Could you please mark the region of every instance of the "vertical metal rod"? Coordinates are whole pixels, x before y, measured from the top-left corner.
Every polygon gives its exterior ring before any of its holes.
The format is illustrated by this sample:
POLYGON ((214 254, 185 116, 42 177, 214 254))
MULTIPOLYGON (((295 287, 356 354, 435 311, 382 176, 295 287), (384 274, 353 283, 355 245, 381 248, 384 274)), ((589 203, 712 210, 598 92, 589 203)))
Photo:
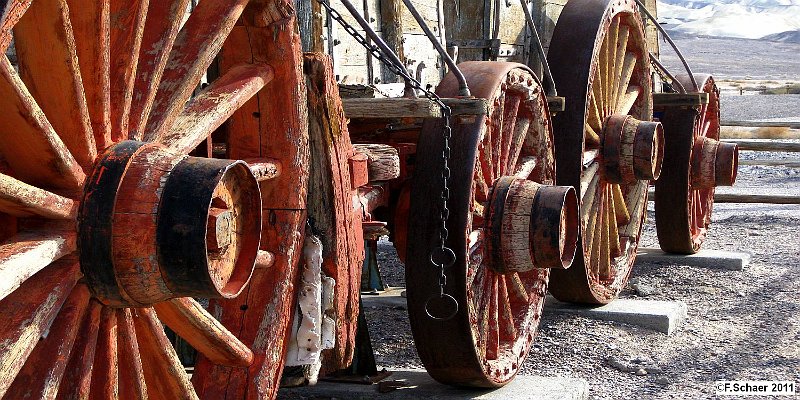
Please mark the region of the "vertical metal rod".
POLYGON ((459 84, 459 96, 469 97, 471 94, 464 76, 456 64, 427 25, 424 20, 410 0, 403 0, 403 2, 422 29, 444 61, 455 76, 459 84))
POLYGON ((644 14, 646 15, 661 33, 666 41, 669 43, 682 63, 688 74, 694 88, 695 92, 699 92, 700 90, 693 73, 687 62, 677 46, 663 27, 658 23, 657 19, 653 16, 642 2, 641 0, 635 0, 644 14))
MULTIPOLYGON (((367 35, 389 59, 394 64, 407 75, 410 76, 405 66, 394 51, 392 50, 372 28, 369 24, 357 10, 349 0, 341 0, 342 3, 348 11, 365 32, 367 35)), ((416 95, 408 80, 406 80, 405 95, 407 97, 416 97, 416 95)))
POLYGON ((545 90, 548 96, 557 96, 557 90, 546 55, 544 51, 542 43, 531 14, 527 6, 527 0, 519 0, 523 9, 527 23, 533 35, 536 45, 535 47, 542 63, 545 77, 545 90))

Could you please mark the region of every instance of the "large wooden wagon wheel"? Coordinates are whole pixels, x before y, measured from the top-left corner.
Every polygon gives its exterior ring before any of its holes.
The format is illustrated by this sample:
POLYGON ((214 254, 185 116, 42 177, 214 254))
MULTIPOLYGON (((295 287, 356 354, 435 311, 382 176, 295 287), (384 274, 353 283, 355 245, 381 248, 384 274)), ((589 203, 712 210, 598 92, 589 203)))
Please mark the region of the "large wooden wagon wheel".
MULTIPOLYGON (((258 310, 249 290, 255 284, 258 298, 269 298, 263 271, 276 271, 274 287, 293 285, 279 274, 290 273, 305 222, 301 204, 274 207, 265 198, 263 238, 259 182, 274 177, 275 165, 260 158, 251 162, 186 156, 235 112, 254 128, 250 130, 240 117, 221 147, 238 159, 253 142, 256 157, 264 146, 257 120, 270 109, 242 109, 276 74, 276 85, 288 85, 284 101, 299 105, 304 98, 300 52, 290 46, 299 42, 295 30, 273 31, 270 18, 259 18, 259 28, 248 32, 263 47, 288 37, 290 52, 269 57, 231 57, 218 78, 196 96, 192 95, 249 1, 205 0, 184 20, 189 1, 12 0, 5 2, 0 21, 0 51, 5 52, 13 35, 19 62, 16 70, 5 55, 0 58, 0 151, 3 163, 0 178, 0 208, 5 219, 0 247, 0 367, 0 394, 8 398, 196 398, 204 392, 192 385, 163 331, 162 321, 199 351, 202 360, 195 372, 195 384, 205 376, 201 387, 216 386, 236 398, 266 396, 275 381, 267 365, 274 352, 280 358, 287 317, 276 316, 274 323, 244 316, 248 304, 258 310), (241 293, 236 303, 214 308, 214 317, 192 298, 232 298, 241 293), (266 253, 258 249, 277 235, 290 238, 290 244, 266 253), (229 331, 215 316, 262 327, 229 331), (267 340, 242 339, 241 333, 273 335, 267 340), (270 211, 269 207, 298 210, 289 217, 270 211), (221 376, 244 376, 235 387, 234 379, 212 382, 221 376), (210 368, 223 368, 227 375, 209 375, 210 368), (252 273, 257 256, 262 270, 252 273), (275 70, 265 63, 282 60, 275 70)), ((272 139, 279 144, 289 142, 283 154, 296 155, 303 146, 303 136, 288 128, 272 139)), ((305 197, 303 181, 295 177, 281 177, 282 200, 305 197)), ((298 105, 282 110, 282 121, 296 121, 298 105)), ((291 300, 274 306, 273 312, 281 312, 293 298, 290 291, 278 294, 291 300)), ((266 5, 253 1, 250 15, 258 17, 266 5)), ((286 10, 278 6, 269 16, 286 10)))
MULTIPOLYGON (((694 76, 701 92, 708 94, 708 103, 698 107, 666 107, 660 115, 666 133, 665 156, 670 162, 670 167, 664 170, 655 186, 655 208, 657 232, 660 246, 664 251, 685 254, 696 253, 704 242, 710 222, 716 186, 731 186, 735 181, 738 165, 738 149, 735 144, 719 142, 720 122, 719 90, 711 76, 696 76, 694 76)), ((686 87, 691 87, 691 81, 687 75, 676 77, 686 87)))
POLYGON ((560 300, 588 303, 606 303, 614 299, 627 282, 635 256, 646 211, 648 183, 659 175, 663 153, 663 131, 660 124, 651 122, 652 102, 650 72, 643 29, 634 1, 610 0, 571 0, 564 8, 552 37, 548 58, 559 93, 566 98, 566 110, 553 118, 558 174, 557 184, 574 186, 579 192, 581 200, 580 218, 581 250, 572 267, 565 271, 553 271, 550 290, 560 300))
MULTIPOLYGON (((550 268, 566 268, 572 263, 577 237, 577 199, 572 188, 552 186, 556 173, 548 108, 540 83, 526 67, 515 63, 469 62, 460 65, 475 96, 489 99, 490 115, 454 118, 450 164, 449 238, 447 245, 455 251, 455 263, 445 270, 447 282, 443 292, 458 302, 458 312, 446 297, 440 297, 440 269, 431 263, 431 251, 437 247, 439 235, 443 137, 441 120, 426 120, 419 142, 411 196, 406 272, 410 321, 417 350, 429 374, 440 382, 461 386, 492 387, 501 386, 513 379, 527 354, 538 326, 550 268)), ((436 90, 440 96, 457 96, 458 85, 453 75, 448 75, 436 90)))

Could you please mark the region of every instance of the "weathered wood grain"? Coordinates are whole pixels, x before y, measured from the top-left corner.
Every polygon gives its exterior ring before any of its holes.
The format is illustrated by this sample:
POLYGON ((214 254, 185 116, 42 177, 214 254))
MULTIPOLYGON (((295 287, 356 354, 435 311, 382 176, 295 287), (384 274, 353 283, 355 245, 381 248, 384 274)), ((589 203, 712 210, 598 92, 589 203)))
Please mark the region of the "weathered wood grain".
POLYGON ((201 143, 236 111, 266 85, 273 78, 273 71, 267 64, 245 64, 231 68, 223 76, 216 80, 200 94, 193 98, 186 108, 176 119, 169 131, 159 138, 160 142, 176 153, 187 154, 201 143))
POLYGON ((21 233, 0 244, 0 300, 10 295, 22 285, 28 279, 58 259, 76 250, 76 233, 56 231, 38 231, 21 233))
POLYGON ((98 329, 102 305, 95 300, 90 300, 89 304, 79 330, 79 334, 74 344, 66 370, 58 391, 57 399, 64 400, 87 399, 90 393, 91 380, 98 334, 98 329))
POLYGON ((145 381, 144 372, 131 311, 130 309, 118 309, 117 314, 118 340, 119 390, 120 399, 129 399, 148 400, 148 394, 145 381))
POLYGON ((722 142, 727 143, 733 143, 737 145, 740 150, 762 151, 785 152, 800 152, 800 143, 798 142, 783 141, 777 140, 751 140, 729 139, 723 139, 722 142))
POLYGON ((98 329, 98 337, 93 369, 93 374, 90 386, 90 398, 95 399, 117 399, 119 396, 119 383, 118 334, 118 323, 116 310, 109 307, 103 307, 101 312, 100 323, 98 329))
POLYGON ((206 0, 197 4, 176 38, 161 80, 145 130, 144 139, 153 141, 169 130, 209 66, 214 59, 249 0, 206 0))
POLYGON ((148 11, 149 0, 131 0, 127 1, 112 1, 110 13, 110 90, 110 111, 112 127, 112 140, 117 141, 128 138, 128 126, 138 63, 145 24, 148 11))
POLYGON ((0 396, 4 395, 43 334, 51 324, 78 280, 79 267, 74 258, 55 263, 45 270, 28 280, 16 291, 0 301, 0 318, 3 322, 0 326, 0 346, 3 350, 0 354, 0 396))
POLYGON ((77 210, 77 205, 73 200, 27 184, 4 174, 0 174, 0 211, 12 215, 20 217, 25 217, 35 215, 55 219, 71 219, 75 217, 77 210))
POLYGON ((91 167, 97 152, 88 110, 71 22, 69 9, 66 0, 34 1, 25 15, 14 28, 15 46, 17 54, 20 77, 72 155, 85 170, 91 167))
POLYGON ((110 0, 67 0, 69 8, 78 61, 80 67, 85 96, 95 142, 100 151, 111 145, 110 92, 110 0))
POLYGON ((353 355, 359 305, 361 267, 364 259, 363 236, 361 225, 361 211, 353 206, 354 186, 351 181, 349 161, 355 153, 348 134, 347 123, 339 96, 331 60, 327 55, 316 53, 307 53, 304 57, 304 68, 308 90, 309 118, 309 136, 312 164, 309 185, 308 213, 315 231, 319 232, 323 247, 323 272, 336 281, 334 307, 336 326, 336 344, 332 350, 322 351, 323 374, 345 368, 350 365, 353 355))
POLYGON ((5 54, 13 38, 12 33, 12 29, 14 26, 24 14, 32 2, 32 0, 11 0, 3 3, 5 5, 4 9, 0 10, 1 15, 0 16, 0 53, 5 54))
POLYGON ((148 393, 150 399, 198 399, 185 371, 174 349, 165 334, 162 325, 159 321, 154 310, 150 308, 141 308, 133 310, 133 318, 135 326, 148 393))
POLYGON ((391 146, 379 144, 353 144, 355 151, 367 155, 368 159, 368 173, 370 182, 379 181, 385 181, 397 178, 400 173, 400 159, 397 149, 391 146))
POLYGON ((242 367, 248 367, 253 362, 253 352, 218 321, 205 310, 201 304, 191 298, 178 298, 156 304, 154 307, 161 321, 192 346, 196 350, 202 354, 215 364, 242 367))
POLYGON ((55 398, 66 369, 71 352, 85 312, 89 303, 89 292, 85 285, 79 284, 74 289, 61 308, 53 323, 49 328, 45 337, 41 339, 30 355, 8 391, 16 399, 42 400, 55 398))
POLYGON ((189 4, 189 0, 158 0, 149 2, 148 11, 140 50, 139 61, 137 67, 129 121, 130 139, 139 140, 143 138, 145 127, 172 48, 174 44, 189 4))
POLYGON ((59 137, 43 112, 9 61, 7 57, 0 56, 0 109, 4 110, 4 122, 3 131, 0 135, 0 152, 14 171, 15 177, 28 183, 43 187, 54 187, 72 192, 77 191, 86 177, 79 164, 59 137))

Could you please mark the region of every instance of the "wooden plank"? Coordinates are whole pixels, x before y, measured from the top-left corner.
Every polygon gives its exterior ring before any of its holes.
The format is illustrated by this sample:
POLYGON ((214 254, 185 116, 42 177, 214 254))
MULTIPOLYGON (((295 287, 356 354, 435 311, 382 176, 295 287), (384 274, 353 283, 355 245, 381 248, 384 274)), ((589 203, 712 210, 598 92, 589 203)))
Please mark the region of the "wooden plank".
POLYGON ((118 323, 115 309, 108 307, 103 307, 101 313, 98 336, 97 347, 95 354, 93 373, 90 389, 90 399, 119 399, 119 377, 118 372, 119 368, 118 353, 118 323))
POLYGON ((0 135, 0 152, 14 172, 15 177, 28 183, 42 187, 54 187, 76 193, 82 184, 85 176, 80 166, 55 131, 45 115, 11 64, 7 57, 0 55, 0 109, 4 110, 4 133, 0 135))
POLYGON ((196 350, 201 353, 212 362, 216 364, 239 367, 247 367, 253 362, 253 352, 218 321, 207 312, 198 302, 191 298, 180 298, 160 303, 154 306, 160 320, 187 342, 196 350))
POLYGON ((55 219, 73 219, 77 211, 77 205, 73 200, 27 184, 4 174, 0 174, 0 212, 20 217, 26 217, 35 215, 55 219))
POLYGON ((19 234, 0 244, 0 299, 4 298, 19 288, 29 278, 63 256, 76 250, 76 234, 72 232, 48 231, 33 231, 19 234))
POLYGON ((89 111, 92 129, 97 148, 101 151, 111 144, 110 97, 110 0, 67 0, 70 10, 71 21, 87 106, 89 111))
MULTIPOLYGON (((442 116, 441 109, 438 105, 429 99, 421 98, 412 99, 406 98, 347 98, 342 100, 346 116, 350 118, 438 118, 442 116)), ((453 115, 485 115, 488 111, 488 102, 484 99, 443 99, 444 103, 450 107, 453 115)))
POLYGON ((15 45, 18 61, 19 75, 55 130, 78 163, 86 170, 90 169, 97 153, 76 51, 76 46, 66 0, 34 1, 25 15, 14 28, 15 45))
POLYGON ((385 181, 397 178, 400 174, 400 158, 397 149, 391 146, 379 144, 353 144, 355 151, 367 155, 368 159, 368 173, 370 182, 381 181, 385 181))
POLYGON ((244 9, 249 0, 205 0, 198 4, 177 36, 161 80, 145 130, 144 139, 153 141, 169 130, 199 83, 201 78, 219 51, 228 35, 244 9))
POLYGON ((800 204, 800 196, 796 195, 755 194, 746 194, 724 193, 715 193, 714 201, 718 203, 754 203, 777 204, 800 204))
POLYGON ((114 141, 127 139, 129 120, 137 69, 147 13, 149 0, 130 0, 128 1, 112 1, 110 13, 110 90, 110 112, 112 127, 112 137, 114 141))
POLYGON ((46 337, 41 340, 30 355, 8 391, 25 399, 54 399, 57 393, 69 359, 83 317, 89 303, 89 291, 85 285, 79 284, 72 291, 52 324, 47 331, 46 337))
POLYGON ((140 50, 139 61, 137 67, 129 122, 130 138, 136 140, 142 139, 147 120, 150 114, 154 100, 173 46, 189 4, 189 0, 159 0, 150 1, 140 50))
POLYGON ((148 396, 143 367, 134 324, 131 311, 130 309, 119 309, 117 312, 118 332, 119 384, 119 394, 121 399, 130 399, 147 400, 148 396))
POLYGON ((659 108, 676 107, 696 107, 707 104, 709 101, 709 97, 708 93, 688 93, 684 94, 678 93, 653 93, 653 107, 657 109, 659 108))
POLYGON ((282 169, 279 161, 265 158, 258 158, 254 159, 249 159, 245 160, 248 164, 257 181, 262 182, 267 180, 274 179, 280 175, 282 169))
MULTIPOLYGON (((403 42, 403 35, 404 31, 403 20, 404 11, 407 12, 401 0, 382 0, 380 3, 380 29, 382 32, 382 37, 389 48, 393 50, 401 61, 405 63, 405 54, 403 42)), ((382 68, 382 73, 381 80, 383 83, 394 82, 398 80, 397 76, 387 68, 382 68)))
POLYGON ((323 272, 336 281, 334 307, 336 326, 336 343, 333 349, 323 351, 322 373, 333 372, 348 367, 352 361, 357 324, 361 270, 364 257, 361 211, 353 207, 353 196, 357 194, 354 189, 349 162, 355 152, 350 141, 344 110, 340 101, 331 61, 326 55, 309 53, 304 57, 309 109, 309 136, 312 164, 321 167, 312 169, 309 179, 309 192, 308 213, 322 242, 323 254, 323 272))
POLYGON ((91 300, 81 325, 80 334, 74 344, 66 370, 58 391, 57 399, 62 400, 87 399, 89 395, 98 333, 98 329, 102 305, 95 300, 91 300))
POLYGON ((244 64, 230 69, 223 76, 216 80, 188 104, 186 108, 177 118, 171 128, 159 141, 178 154, 187 154, 205 140, 216 129, 269 82, 273 76, 272 68, 265 64, 244 64))
POLYGON ((0 318, 3 322, 0 326, 0 346, 3 350, 0 354, 0 398, 4 395, 43 334, 51 324, 78 279, 79 267, 74 258, 52 264, 51 266, 28 280, 16 291, 0 301, 0 318))
POLYGON ((800 142, 796 142, 773 140, 753 140, 731 139, 723 139, 722 142, 729 143, 733 143, 737 144, 740 150, 764 151, 779 152, 800 152, 800 142))
POLYGON ((744 160, 740 159, 738 163, 741 165, 751 165, 774 166, 780 166, 792 168, 800 168, 800 160, 759 159, 751 160, 744 160))
POLYGON ((719 124, 722 126, 729 126, 752 127, 784 127, 792 129, 800 129, 800 121, 750 121, 728 120, 724 120, 719 124))
POLYGON ((6 0, 2 2, 3 7, 0 7, 0 30, 0 53, 5 54, 12 40, 13 40, 12 29, 22 17, 32 2, 32 0, 6 0))
POLYGON ((141 352, 141 358, 143 365, 145 378, 148 389, 148 394, 151 399, 198 399, 198 398, 176 353, 164 332, 162 324, 158 320, 154 310, 150 308, 141 308, 134 311, 133 315, 139 348, 141 352))

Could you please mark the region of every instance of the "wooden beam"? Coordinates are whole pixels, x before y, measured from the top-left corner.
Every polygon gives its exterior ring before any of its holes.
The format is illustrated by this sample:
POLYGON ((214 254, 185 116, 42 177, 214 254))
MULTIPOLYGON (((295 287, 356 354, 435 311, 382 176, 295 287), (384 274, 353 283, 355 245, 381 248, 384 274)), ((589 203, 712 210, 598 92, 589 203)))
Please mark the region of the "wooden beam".
POLYGON ((713 200, 718 203, 754 203, 777 204, 800 204, 800 196, 796 195, 785 195, 763 194, 738 194, 728 193, 724 194, 720 193, 716 193, 713 200))
POLYGON ((753 127, 784 127, 792 129, 800 129, 800 121, 751 121, 729 120, 724 120, 719 123, 723 126, 753 127))
MULTIPOLYGON (((342 100, 345 113, 348 118, 440 118, 442 115, 440 107, 434 102, 425 98, 410 99, 406 98, 347 98, 342 100)), ((488 113, 488 102, 484 99, 442 99, 444 103, 450 107, 453 115, 484 115, 488 113)))
POLYGON ((737 144, 740 150, 764 151, 783 152, 800 152, 800 142, 795 142, 772 140, 751 140, 729 139, 723 139, 722 142, 729 143, 733 143, 737 144))
POLYGON ((780 166, 792 168, 800 168, 800 160, 780 160, 766 159, 756 159, 754 160, 739 160, 739 165, 750 165, 773 166, 780 166))
POLYGON ((653 93, 653 105, 655 108, 664 107, 695 107, 710 103, 708 93, 688 93, 684 94, 678 93, 653 93))

